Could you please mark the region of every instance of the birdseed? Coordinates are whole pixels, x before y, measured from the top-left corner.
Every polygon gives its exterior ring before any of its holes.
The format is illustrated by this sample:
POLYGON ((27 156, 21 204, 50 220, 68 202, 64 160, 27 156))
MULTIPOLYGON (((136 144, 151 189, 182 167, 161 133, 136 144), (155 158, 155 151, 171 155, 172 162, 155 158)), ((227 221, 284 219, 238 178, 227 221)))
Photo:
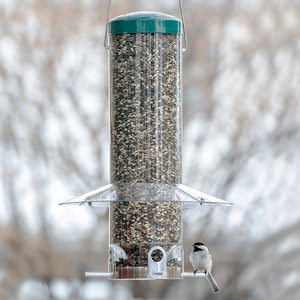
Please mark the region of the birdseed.
MULTIPOLYGON (((135 192, 138 198, 145 190, 135 186, 137 182, 174 184, 181 183, 182 127, 181 78, 181 36, 176 34, 145 33, 121 34, 111 36, 110 66, 111 128, 111 183, 132 183, 132 189, 120 189, 118 193, 118 199, 123 201, 111 203, 110 210, 110 244, 116 244, 124 250, 127 258, 121 258, 115 262, 117 267, 148 267, 148 250, 155 245, 159 245, 167 251, 173 246, 182 244, 182 226, 181 203, 177 202, 153 202, 158 199, 148 199, 150 202, 140 201, 130 202, 125 200, 131 199, 135 192)), ((171 259, 168 263, 168 267, 181 267, 181 261, 171 259)), ((154 258, 159 261, 161 253, 154 258)))

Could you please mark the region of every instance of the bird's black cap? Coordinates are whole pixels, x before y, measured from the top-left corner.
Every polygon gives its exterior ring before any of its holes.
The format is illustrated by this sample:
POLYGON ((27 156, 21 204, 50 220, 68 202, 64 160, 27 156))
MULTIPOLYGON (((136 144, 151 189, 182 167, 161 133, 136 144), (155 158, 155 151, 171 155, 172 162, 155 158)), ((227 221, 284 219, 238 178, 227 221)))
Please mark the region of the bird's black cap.
POLYGON ((200 242, 197 242, 192 245, 194 246, 204 246, 206 245, 200 242))
POLYGON ((205 249, 199 248, 201 246, 206 246, 204 244, 200 242, 197 242, 193 244, 194 250, 193 252, 202 251, 205 249))

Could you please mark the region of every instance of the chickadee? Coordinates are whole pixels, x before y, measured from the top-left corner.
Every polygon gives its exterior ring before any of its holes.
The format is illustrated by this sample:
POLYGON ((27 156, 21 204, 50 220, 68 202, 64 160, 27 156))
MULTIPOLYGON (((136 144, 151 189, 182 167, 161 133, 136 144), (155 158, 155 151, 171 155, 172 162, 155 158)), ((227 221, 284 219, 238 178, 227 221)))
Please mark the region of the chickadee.
POLYGON ((200 272, 205 273, 206 277, 212 288, 214 292, 216 292, 220 291, 220 290, 216 282, 211 274, 212 260, 207 247, 202 243, 201 242, 197 242, 193 244, 194 249, 190 254, 189 259, 190 257, 190 261, 194 268, 194 274, 195 276, 196 272, 200 272))

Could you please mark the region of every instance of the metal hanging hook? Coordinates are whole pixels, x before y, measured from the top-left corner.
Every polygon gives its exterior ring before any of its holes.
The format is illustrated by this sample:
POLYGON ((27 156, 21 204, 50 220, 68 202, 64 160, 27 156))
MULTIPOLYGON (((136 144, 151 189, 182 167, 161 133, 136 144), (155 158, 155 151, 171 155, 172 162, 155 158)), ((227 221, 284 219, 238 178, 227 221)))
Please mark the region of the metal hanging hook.
MULTIPOLYGON (((182 1, 180 0, 178 2, 181 16, 183 33, 184 37, 184 44, 182 50, 182 51, 186 51, 187 47, 187 38, 185 26, 184 16, 183 12, 182 1)), ((108 23, 110 12, 111 0, 108 0, 108 5, 106 19, 105 34, 104 43, 104 47, 109 50, 111 49, 111 46, 108 45, 108 23)))

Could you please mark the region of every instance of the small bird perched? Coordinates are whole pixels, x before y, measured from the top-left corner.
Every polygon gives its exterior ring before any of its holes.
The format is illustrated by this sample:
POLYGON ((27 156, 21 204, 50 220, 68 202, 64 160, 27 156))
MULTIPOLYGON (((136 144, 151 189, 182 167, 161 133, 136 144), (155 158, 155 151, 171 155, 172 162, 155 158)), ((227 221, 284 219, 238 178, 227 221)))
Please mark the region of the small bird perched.
POLYGON ((190 261, 194 268, 194 275, 198 272, 205 273, 206 277, 212 288, 214 292, 216 292, 220 291, 219 287, 211 274, 212 260, 207 247, 202 243, 201 242, 197 242, 193 244, 194 249, 190 254, 189 259, 190 257, 190 261))

